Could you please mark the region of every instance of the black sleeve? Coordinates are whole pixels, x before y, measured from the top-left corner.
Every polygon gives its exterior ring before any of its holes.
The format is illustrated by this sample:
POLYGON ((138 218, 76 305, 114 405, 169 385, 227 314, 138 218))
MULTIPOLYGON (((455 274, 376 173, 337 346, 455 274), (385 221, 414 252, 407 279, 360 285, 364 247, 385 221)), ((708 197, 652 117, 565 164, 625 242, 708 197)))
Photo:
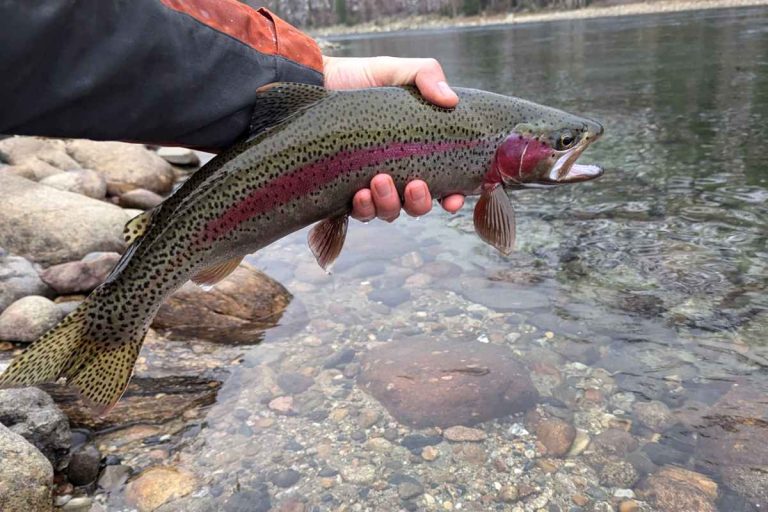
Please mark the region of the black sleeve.
POLYGON ((234 0, 0 0, 0 134, 38 135, 171 144, 214 150, 225 148, 247 133, 257 88, 270 82, 291 81, 322 85, 322 58, 315 42, 265 9, 255 10, 234 0))

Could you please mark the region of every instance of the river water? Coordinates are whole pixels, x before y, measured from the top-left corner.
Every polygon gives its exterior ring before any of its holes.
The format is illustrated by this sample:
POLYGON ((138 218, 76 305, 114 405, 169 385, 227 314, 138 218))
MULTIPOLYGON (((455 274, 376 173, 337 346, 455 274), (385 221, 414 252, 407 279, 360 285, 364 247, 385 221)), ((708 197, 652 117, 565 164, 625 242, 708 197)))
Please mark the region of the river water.
MULTIPOLYGON (((566 188, 512 193, 518 220, 517 252, 503 258, 473 234, 470 206, 453 216, 441 211, 418 219, 352 224, 345 250, 331 277, 316 271, 302 231, 251 257, 250 261, 285 284, 296 297, 280 329, 267 333, 264 343, 239 348, 216 404, 198 416, 195 430, 170 447, 174 462, 197 475, 197 491, 167 506, 175 510, 329 510, 612 510, 633 495, 643 510, 684 510, 703 495, 700 510, 751 511, 768 500, 768 175, 764 153, 768 139, 768 9, 742 9, 339 38, 337 56, 433 56, 441 61, 452 83, 521 97, 599 119, 607 134, 581 158, 605 166, 603 179, 566 188), (409 339, 428 343, 461 342, 469 355, 482 344, 506 348, 532 369, 544 414, 560 418, 579 429, 578 442, 591 441, 568 458, 546 456, 525 415, 508 415, 475 425, 488 436, 482 443, 448 443, 435 428, 417 429, 399 423, 359 385, 360 362, 368 350, 409 339), (693 470, 670 490, 646 480, 669 465, 693 470), (403 442, 415 435, 435 439, 435 461, 403 442), (284 373, 305 375, 308 388, 286 393, 284 373), (273 398, 291 394, 292 410, 280 415, 273 398), (625 470, 625 477, 607 474, 606 466, 625 470), (708 496, 710 478, 718 490, 708 496), (342 352, 348 359, 328 362, 342 352)), ((123 500, 118 492, 109 501, 117 507, 123 500)))

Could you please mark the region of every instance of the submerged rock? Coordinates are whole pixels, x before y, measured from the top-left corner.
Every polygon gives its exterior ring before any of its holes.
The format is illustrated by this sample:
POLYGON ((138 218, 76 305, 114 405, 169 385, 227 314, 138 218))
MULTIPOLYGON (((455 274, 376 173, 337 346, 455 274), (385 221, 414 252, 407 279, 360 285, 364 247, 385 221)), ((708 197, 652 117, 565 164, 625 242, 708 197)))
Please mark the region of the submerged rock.
POLYGON ((192 337, 225 343, 252 343, 260 341, 260 335, 266 329, 276 325, 292 298, 291 294, 280 284, 248 264, 241 264, 233 273, 207 292, 190 281, 169 297, 161 307, 153 323, 153 327, 165 330, 171 337, 192 337))
POLYGON ((95 481, 99 473, 101 454, 94 444, 90 443, 86 443, 73 451, 67 470, 68 479, 73 485, 78 486, 87 485, 95 481))
POLYGON ((71 442, 71 437, 68 419, 56 405, 49 395, 39 389, 30 387, 16 389, 0 390, 0 422, 15 433, 22 436, 40 450, 57 469, 66 463, 71 442))
POLYGON ((22 437, 0 424, 0 510, 7 512, 27 512, 31 511, 40 512, 50 511, 52 506, 53 469, 50 462, 33 446, 22 437))
POLYGON ((666 466, 644 480, 641 486, 641 496, 653 506, 664 512, 716 512, 717 508, 715 504, 718 494, 718 485, 705 475, 673 466, 666 466))
POLYGON ((21 298, 6 308, 0 315, 0 340, 22 342, 33 342, 60 321, 63 315, 54 302, 44 297, 34 295, 21 298))
POLYGON ((168 502, 185 496, 193 491, 196 486, 196 477, 187 471, 178 468, 161 466, 162 467, 152 467, 144 471, 134 480, 128 484, 125 495, 128 503, 135 507, 141 512, 151 512, 168 502))
POLYGON ((569 423, 557 417, 543 417, 537 413, 532 412, 527 415, 528 424, 536 434, 537 439, 546 450, 546 453, 551 456, 558 457, 564 456, 569 452, 577 433, 575 428, 569 423))
POLYGON ((538 396, 526 369, 508 349, 498 346, 468 342, 448 341, 440 342, 407 340, 403 342, 394 342, 371 351, 364 357, 359 381, 363 388, 381 402, 399 422, 415 427, 469 425, 526 410, 536 403, 538 396))
POLYGON ((23 256, 32 261, 49 265, 79 259, 92 251, 122 251, 124 247, 122 235, 124 225, 130 218, 130 214, 115 205, 38 184, 26 179, 0 173, 0 202, 3 206, 3 214, 0 218, 0 245, 15 254, 23 256))
POLYGON ((44 282, 59 294, 66 295, 90 292, 104 281, 120 258, 119 253, 109 252, 103 253, 93 253, 86 256, 83 260, 55 265, 42 271, 40 276, 44 282))
POLYGON ((143 188, 157 193, 164 194, 170 192, 174 181, 174 175, 170 165, 155 153, 147 149, 143 145, 118 142, 100 142, 88 140, 71 140, 67 142, 67 152, 84 167, 94 170, 106 177, 108 192, 113 195, 118 195, 137 188, 143 188))

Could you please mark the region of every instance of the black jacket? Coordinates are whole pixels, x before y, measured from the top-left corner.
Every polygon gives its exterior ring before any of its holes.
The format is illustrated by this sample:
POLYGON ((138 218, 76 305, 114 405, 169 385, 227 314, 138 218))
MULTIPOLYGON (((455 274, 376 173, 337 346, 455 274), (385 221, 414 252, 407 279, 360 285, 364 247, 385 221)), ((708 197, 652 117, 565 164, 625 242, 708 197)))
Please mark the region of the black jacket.
POLYGON ((0 0, 0 134, 35 135, 130 141, 188 146, 215 151, 226 147, 247 134, 257 89, 272 81, 292 81, 322 85, 322 56, 313 40, 265 9, 255 10, 235 0, 0 0))

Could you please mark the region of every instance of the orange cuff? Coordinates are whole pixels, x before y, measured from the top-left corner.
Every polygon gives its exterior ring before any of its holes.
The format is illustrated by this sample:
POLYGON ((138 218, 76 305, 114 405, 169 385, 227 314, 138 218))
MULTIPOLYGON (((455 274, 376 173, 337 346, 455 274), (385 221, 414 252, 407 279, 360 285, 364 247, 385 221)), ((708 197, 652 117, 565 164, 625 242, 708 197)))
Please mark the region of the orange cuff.
POLYGON ((194 18, 201 23, 230 36, 264 54, 280 56, 319 72, 323 72, 322 54, 316 42, 310 37, 278 17, 265 8, 255 10, 236 0, 160 0, 164 5, 176 11, 184 13, 194 18))

